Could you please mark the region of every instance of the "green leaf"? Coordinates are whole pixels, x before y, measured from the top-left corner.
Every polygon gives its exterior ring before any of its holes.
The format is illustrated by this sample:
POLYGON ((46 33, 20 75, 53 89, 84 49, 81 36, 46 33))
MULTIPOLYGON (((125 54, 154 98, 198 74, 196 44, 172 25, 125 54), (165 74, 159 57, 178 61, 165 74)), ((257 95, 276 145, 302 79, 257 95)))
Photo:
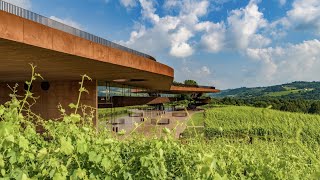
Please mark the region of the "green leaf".
POLYGON ((24 173, 22 173, 21 178, 21 180, 29 180, 31 178, 27 178, 29 177, 24 173))
POLYGON ((59 173, 55 173, 53 177, 53 180, 64 180, 67 178, 65 176, 58 172, 59 173))
POLYGON ((79 168, 73 172, 73 176, 76 178, 74 179, 78 178, 82 179, 86 178, 86 170, 84 169, 79 168))
POLYGON ((77 146, 76 144, 77 151, 81 154, 82 154, 88 151, 88 146, 86 142, 84 141, 86 140, 81 139, 79 140, 77 140, 77 146))
POLYGON ((16 153, 15 151, 11 151, 8 155, 10 157, 9 160, 10 163, 13 164, 17 162, 16 153))
POLYGON ((5 110, 4 106, 2 104, 0 107, 0 116, 4 114, 5 110))
POLYGON ((74 148, 72 145, 71 140, 68 136, 67 140, 65 137, 61 137, 60 140, 61 148, 60 146, 60 151, 65 154, 68 155, 72 154, 74 149, 74 148))
POLYGON ((78 114, 73 114, 73 112, 70 116, 70 118, 73 123, 76 123, 80 122, 81 116, 78 114))
POLYGON ((96 152, 92 151, 90 151, 89 154, 89 161, 94 162, 97 155, 96 152))
POLYGON ((38 159, 39 157, 39 160, 43 160, 43 159, 47 154, 48 153, 46 148, 43 148, 39 150, 37 156, 38 159))
POLYGON ((89 154, 89 161, 93 162, 98 163, 101 161, 102 157, 102 155, 100 154, 98 154, 94 151, 90 151, 89 154))
POLYGON ((163 132, 167 134, 171 134, 171 133, 170 129, 169 129, 165 127, 164 129, 163 127, 163 132))
POLYGON ((30 153, 28 153, 28 156, 30 160, 34 160, 35 158, 34 154, 30 153))
POLYGON ((72 109, 78 108, 77 107, 74 103, 70 103, 68 106, 72 109))
POLYGON ((6 175, 6 170, 5 169, 1 169, 1 175, 4 176, 6 175))
POLYGON ((3 168, 5 165, 3 157, 4 156, 0 154, 0 168, 3 168))
POLYGON ((6 141, 14 143, 15 141, 15 139, 13 135, 10 135, 5 138, 6 141))
POLYGON ((28 149, 29 145, 29 141, 26 139, 24 138, 26 137, 20 136, 19 139, 19 147, 23 149, 28 149))
POLYGON ((117 133, 120 135, 125 135, 126 133, 127 132, 123 129, 117 133))
POLYGON ((0 121, 0 135, 1 139, 12 134, 14 134, 14 130, 15 128, 13 124, 9 122, 0 121))
POLYGON ((79 89, 80 92, 84 92, 89 93, 87 89, 83 87, 79 89))
POLYGON ((102 167, 106 170, 110 169, 112 163, 111 162, 108 158, 104 157, 101 162, 102 167))

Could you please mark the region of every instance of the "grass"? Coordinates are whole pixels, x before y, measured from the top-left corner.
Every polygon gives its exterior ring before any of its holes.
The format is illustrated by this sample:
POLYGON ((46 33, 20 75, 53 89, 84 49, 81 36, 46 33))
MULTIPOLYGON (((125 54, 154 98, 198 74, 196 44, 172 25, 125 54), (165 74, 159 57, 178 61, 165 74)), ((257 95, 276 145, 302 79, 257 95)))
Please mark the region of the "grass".
MULTIPOLYGON (((223 172, 220 176, 226 175, 227 179, 319 179, 316 175, 316 170, 318 166, 316 161, 311 160, 310 156, 302 149, 297 146, 296 144, 285 141, 267 141, 258 139, 251 143, 240 141, 230 140, 226 138, 221 138, 208 141, 206 141, 207 144, 203 146, 208 153, 212 153, 215 158, 213 161, 213 165, 219 172, 223 172)), ((320 154, 319 146, 316 146, 316 148, 309 150, 314 154, 320 154)))
POLYGON ((272 92, 266 93, 264 94, 265 96, 278 97, 287 95, 292 94, 301 93, 311 91, 314 89, 303 90, 305 89, 287 89, 286 91, 272 92))
POLYGON ((191 117, 191 118, 187 123, 188 126, 203 126, 204 124, 204 113, 202 112, 196 112, 198 113, 194 113, 191 117))
POLYGON ((116 107, 112 109, 111 108, 103 109, 98 109, 99 122, 100 121, 106 121, 110 120, 111 116, 113 116, 115 118, 123 116, 128 115, 131 109, 146 108, 149 106, 143 105, 139 106, 134 106, 120 107, 116 107))
MULTIPOLYGON (((320 120, 320 115, 310 115, 299 113, 292 113, 273 110, 269 109, 239 106, 226 106, 228 107, 208 108, 205 114, 205 118, 201 118, 201 113, 195 114, 191 117, 195 124, 200 124, 205 122, 206 126, 202 128, 195 129, 191 127, 184 132, 186 137, 200 143, 204 138, 205 140, 201 146, 208 154, 212 154, 212 164, 218 172, 222 172, 218 178, 237 179, 318 179, 317 170, 319 168, 320 150, 319 140, 320 120), (302 134, 297 133, 301 128, 302 134)), ((190 119, 188 125, 192 124, 190 119)))
POLYGON ((304 142, 320 144, 320 137, 319 133, 320 129, 320 115, 313 115, 298 113, 285 112, 262 108, 232 106, 230 107, 210 109, 206 111, 206 116, 205 120, 206 126, 206 133, 207 137, 216 137, 220 136, 231 137, 245 136, 260 137, 266 137, 274 139, 287 139, 294 138, 298 130, 302 129, 302 139, 304 142))
POLYGON ((303 91, 304 90, 300 90, 295 89, 291 90, 276 92, 270 92, 265 94, 265 96, 277 97, 287 95, 292 93, 293 94, 299 93, 303 91))
POLYGON ((107 121, 112 117, 110 116, 118 117, 124 115, 128 113, 128 107, 118 107, 116 108, 112 109, 114 110, 108 109, 98 109, 99 121, 107 121))

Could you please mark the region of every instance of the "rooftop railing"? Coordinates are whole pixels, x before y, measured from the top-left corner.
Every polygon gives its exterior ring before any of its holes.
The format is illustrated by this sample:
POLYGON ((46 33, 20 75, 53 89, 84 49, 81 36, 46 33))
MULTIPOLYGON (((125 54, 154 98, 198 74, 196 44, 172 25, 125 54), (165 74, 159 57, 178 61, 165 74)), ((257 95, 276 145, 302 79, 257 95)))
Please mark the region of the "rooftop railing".
POLYGON ((4 1, 0 0, 0 10, 13 14, 32 21, 36 22, 55 29, 60 30, 65 32, 85 39, 102 45, 122 50, 130 53, 150 59, 156 61, 152 56, 146 54, 126 47, 110 41, 94 35, 81 30, 62 23, 51 19, 40 15, 30 11, 14 5, 4 1))

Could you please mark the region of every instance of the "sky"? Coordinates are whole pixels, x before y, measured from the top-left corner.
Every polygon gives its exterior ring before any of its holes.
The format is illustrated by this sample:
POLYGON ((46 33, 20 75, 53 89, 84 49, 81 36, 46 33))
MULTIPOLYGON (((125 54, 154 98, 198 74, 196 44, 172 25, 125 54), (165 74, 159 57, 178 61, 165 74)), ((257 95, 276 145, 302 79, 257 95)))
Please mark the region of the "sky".
POLYGON ((202 85, 212 85, 220 89, 243 87, 267 86, 295 81, 320 81, 320 0, 157 0, 40 0, 4 0, 37 13, 107 39, 153 56, 160 62, 173 67, 175 71, 175 81, 183 81, 187 79, 193 79, 202 85))

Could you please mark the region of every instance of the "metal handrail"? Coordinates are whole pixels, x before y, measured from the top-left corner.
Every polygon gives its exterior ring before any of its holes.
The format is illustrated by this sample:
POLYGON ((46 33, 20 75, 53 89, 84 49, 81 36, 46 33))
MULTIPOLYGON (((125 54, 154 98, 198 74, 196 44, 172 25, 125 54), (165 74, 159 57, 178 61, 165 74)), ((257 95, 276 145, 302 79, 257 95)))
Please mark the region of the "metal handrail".
POLYGON ((55 29, 60 30, 65 32, 85 39, 102 45, 122 50, 130 53, 150 59, 156 61, 154 57, 151 56, 146 54, 126 47, 121 45, 102 38, 78 29, 62 23, 51 19, 30 11, 14 5, 4 1, 0 0, 0 10, 10 13, 29 20, 36 22, 55 29))

